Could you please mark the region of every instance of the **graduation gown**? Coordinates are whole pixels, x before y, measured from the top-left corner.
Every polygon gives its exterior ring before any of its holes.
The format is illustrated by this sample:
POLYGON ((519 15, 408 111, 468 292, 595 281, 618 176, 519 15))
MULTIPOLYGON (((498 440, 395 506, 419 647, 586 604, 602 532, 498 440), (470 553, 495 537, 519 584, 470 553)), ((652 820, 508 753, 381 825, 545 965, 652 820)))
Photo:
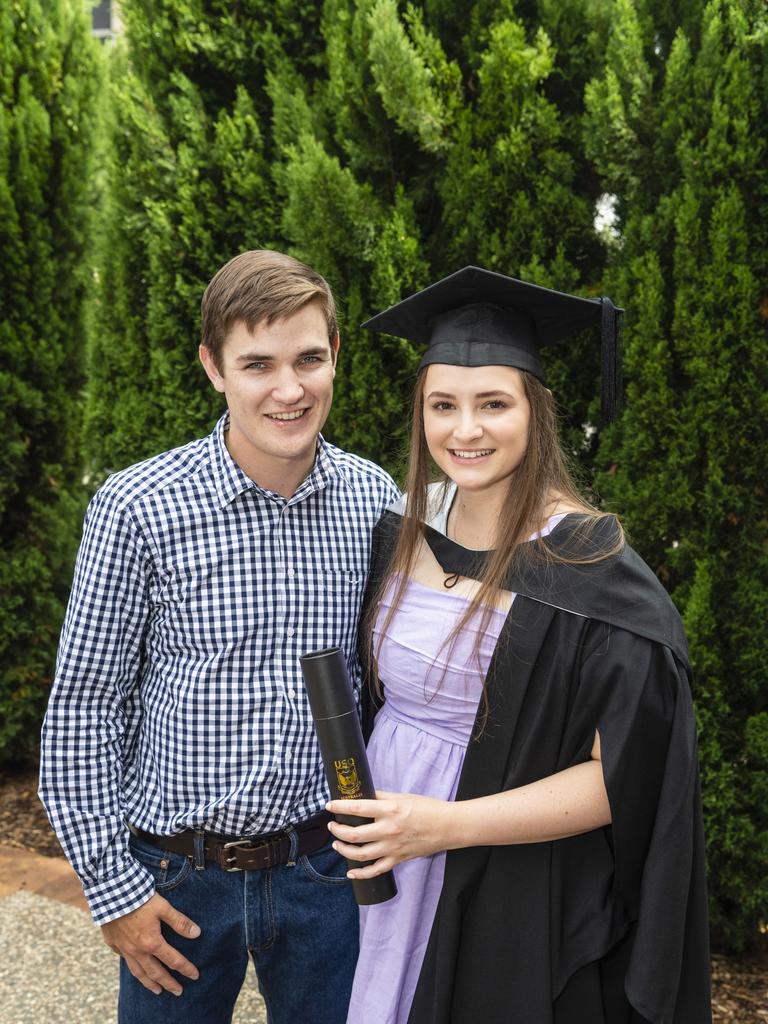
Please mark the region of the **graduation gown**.
MULTIPOLYGON (((619 555, 593 564, 532 566, 512 572, 506 587, 516 595, 485 679, 490 708, 485 726, 468 744, 456 800, 472 799, 522 786, 589 759, 596 729, 600 733, 602 765, 612 816, 611 826, 555 842, 449 850, 443 885, 408 1024, 706 1024, 711 1021, 704 853, 695 732, 686 641, 678 613, 653 573, 628 545, 619 555)), ((459 547, 433 526, 425 526, 425 538, 445 572, 477 578, 483 555, 459 547)), ((390 509, 374 531, 369 601, 390 562, 401 518, 390 509)), ((583 555, 587 546, 579 530, 581 516, 567 515, 547 538, 557 552, 583 555)), ((615 520, 604 519, 589 542, 595 550, 607 550, 616 534, 615 520)), ((369 731, 377 707, 364 686, 364 718, 369 731)))

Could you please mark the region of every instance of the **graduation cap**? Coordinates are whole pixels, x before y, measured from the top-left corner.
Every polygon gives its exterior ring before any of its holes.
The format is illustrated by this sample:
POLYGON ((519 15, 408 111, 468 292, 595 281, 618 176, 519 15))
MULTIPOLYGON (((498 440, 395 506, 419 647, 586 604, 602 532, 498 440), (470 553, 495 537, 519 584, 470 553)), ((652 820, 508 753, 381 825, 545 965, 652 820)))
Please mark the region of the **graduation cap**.
POLYGON ((505 365, 528 371, 544 382, 540 351, 543 346, 559 343, 588 327, 601 326, 601 389, 602 411, 607 422, 613 420, 620 405, 621 382, 619 344, 622 311, 607 298, 585 299, 515 279, 474 266, 467 266, 369 319, 362 326, 428 346, 419 368, 436 363, 463 366, 505 365))

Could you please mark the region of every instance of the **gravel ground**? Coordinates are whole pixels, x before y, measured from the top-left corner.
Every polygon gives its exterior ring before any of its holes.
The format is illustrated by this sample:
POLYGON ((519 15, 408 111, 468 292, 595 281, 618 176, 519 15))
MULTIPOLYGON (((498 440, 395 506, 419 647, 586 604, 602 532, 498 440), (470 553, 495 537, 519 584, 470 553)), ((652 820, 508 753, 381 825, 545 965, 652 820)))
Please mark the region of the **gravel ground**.
MULTIPOLYGON (((0 1023, 10 1024, 109 1024, 115 1020, 118 973, 118 958, 104 945, 98 931, 84 912, 32 893, 17 892, 0 899, 0 1023)), ((251 969, 233 1017, 233 1024, 266 1024, 265 1010, 257 989, 255 975, 251 969)))

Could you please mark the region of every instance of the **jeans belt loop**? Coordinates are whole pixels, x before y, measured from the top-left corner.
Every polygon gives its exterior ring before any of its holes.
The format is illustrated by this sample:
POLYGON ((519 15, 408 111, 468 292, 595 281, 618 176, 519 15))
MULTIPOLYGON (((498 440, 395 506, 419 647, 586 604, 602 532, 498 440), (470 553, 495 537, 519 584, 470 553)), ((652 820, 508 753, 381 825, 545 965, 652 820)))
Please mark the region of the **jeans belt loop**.
POLYGON ((193 837, 194 859, 195 871, 201 871, 205 870, 205 854, 204 850, 205 838, 205 832, 196 830, 193 837))
POLYGON ((288 856, 286 863, 286 867, 295 867, 298 856, 298 834, 295 828, 290 826, 285 829, 290 844, 288 856))

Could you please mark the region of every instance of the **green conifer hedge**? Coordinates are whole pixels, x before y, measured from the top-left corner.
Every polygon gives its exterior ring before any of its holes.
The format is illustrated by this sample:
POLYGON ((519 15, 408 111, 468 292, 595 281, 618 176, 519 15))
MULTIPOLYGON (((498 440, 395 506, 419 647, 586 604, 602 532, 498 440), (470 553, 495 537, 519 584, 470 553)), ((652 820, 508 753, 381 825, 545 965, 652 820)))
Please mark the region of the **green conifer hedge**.
POLYGON ((8 763, 34 750, 52 671, 57 637, 71 576, 80 510, 77 488, 80 474, 78 453, 86 295, 94 265, 88 260, 91 158, 98 129, 96 101, 100 79, 97 45, 91 40, 86 10, 79 0, 17 0, 0 8, 0 396, 0 658, 0 761, 8 763))
POLYGON ((768 698, 764 671, 768 660, 768 520, 766 516, 765 454, 768 450, 767 219, 768 214, 766 49, 768 26, 758 4, 743 0, 713 0, 688 19, 688 30, 648 39, 629 0, 616 0, 605 72, 588 86, 585 143, 601 172, 604 189, 620 197, 622 241, 615 248, 610 271, 611 286, 628 310, 625 353, 627 408, 618 426, 602 438, 600 488, 605 500, 622 512, 634 542, 668 588, 684 616, 691 650, 699 728, 714 943, 736 949, 754 944, 768 913, 768 698))

